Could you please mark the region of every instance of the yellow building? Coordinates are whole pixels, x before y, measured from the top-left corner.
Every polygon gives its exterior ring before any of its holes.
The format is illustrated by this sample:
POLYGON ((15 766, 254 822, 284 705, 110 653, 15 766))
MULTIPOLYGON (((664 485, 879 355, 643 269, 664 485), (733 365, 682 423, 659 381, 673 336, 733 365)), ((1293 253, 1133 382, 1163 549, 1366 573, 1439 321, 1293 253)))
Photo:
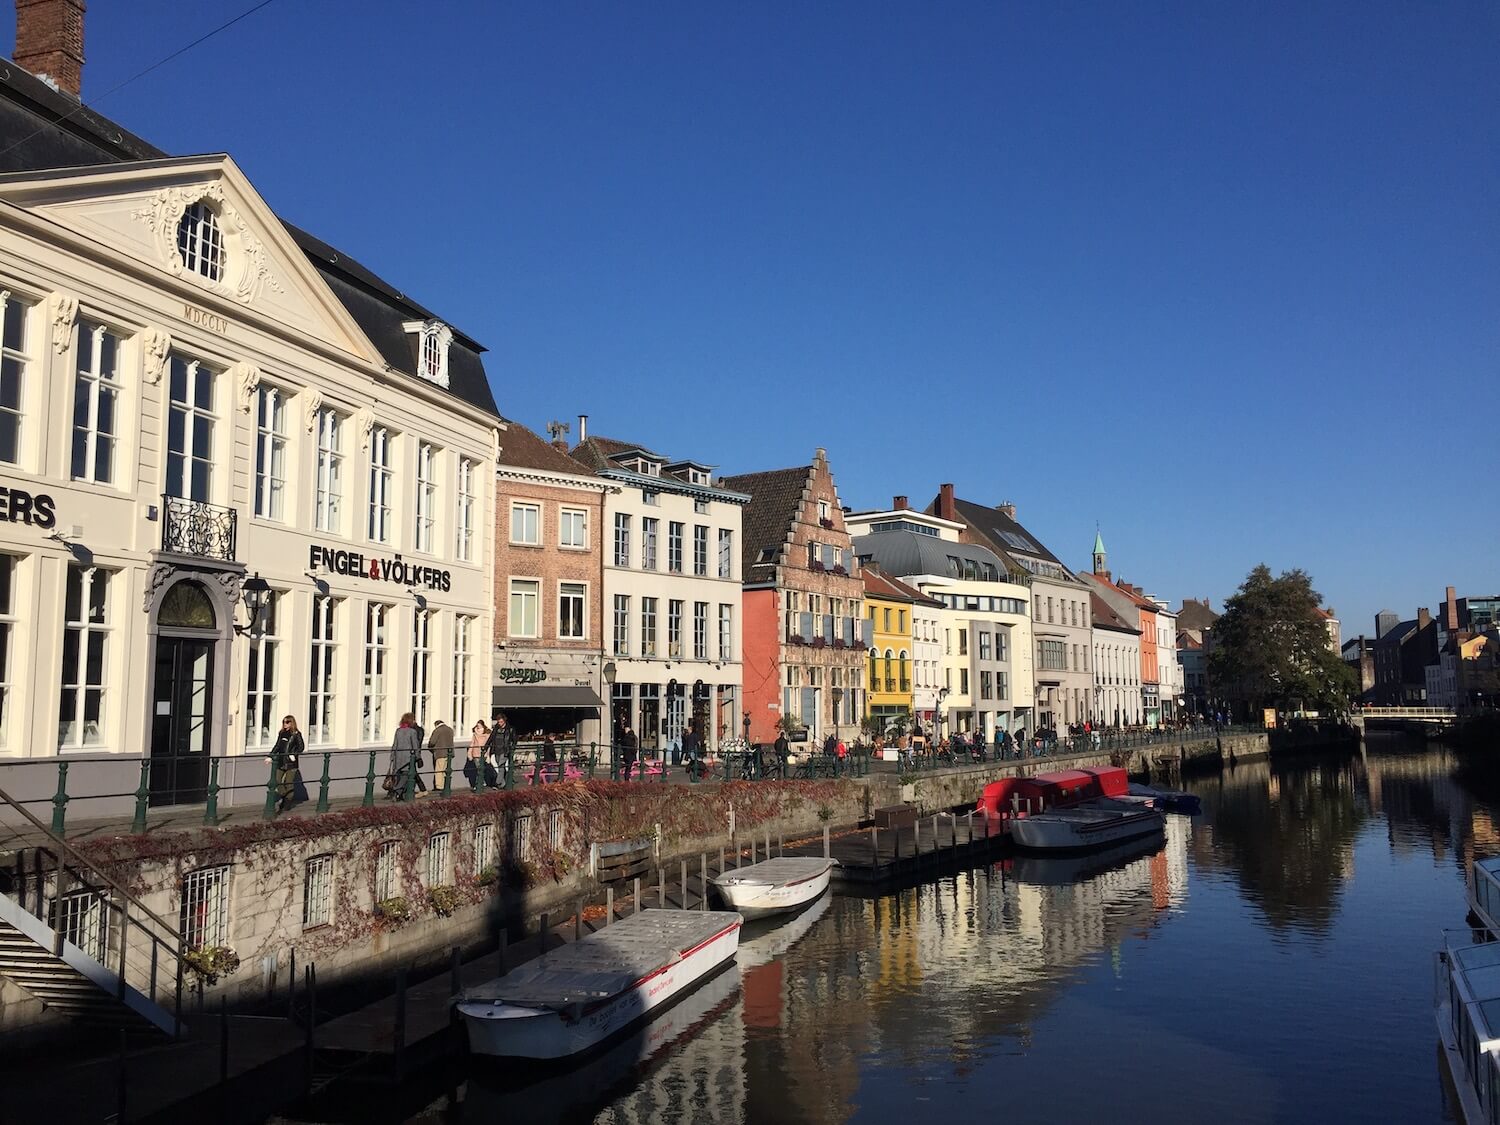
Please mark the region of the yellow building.
POLYGON ((888 725, 898 719, 904 719, 908 730, 914 713, 912 673, 913 633, 913 605, 924 597, 920 592, 881 572, 872 565, 862 567, 867 615, 872 624, 872 647, 868 655, 867 684, 865 718, 881 721, 888 725))

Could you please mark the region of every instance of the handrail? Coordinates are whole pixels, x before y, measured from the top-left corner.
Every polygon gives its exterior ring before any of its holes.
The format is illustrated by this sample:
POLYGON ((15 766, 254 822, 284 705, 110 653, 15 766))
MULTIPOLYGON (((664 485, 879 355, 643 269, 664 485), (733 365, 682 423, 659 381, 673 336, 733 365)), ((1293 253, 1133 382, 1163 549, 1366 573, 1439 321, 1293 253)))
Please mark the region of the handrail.
POLYGON ((183 946, 181 934, 133 896, 123 887, 97 868, 63 839, 36 818, 4 790, 0 788, 0 800, 17 811, 50 841, 73 860, 76 866, 81 867, 100 880, 134 909, 152 920, 177 942, 179 949, 183 946))

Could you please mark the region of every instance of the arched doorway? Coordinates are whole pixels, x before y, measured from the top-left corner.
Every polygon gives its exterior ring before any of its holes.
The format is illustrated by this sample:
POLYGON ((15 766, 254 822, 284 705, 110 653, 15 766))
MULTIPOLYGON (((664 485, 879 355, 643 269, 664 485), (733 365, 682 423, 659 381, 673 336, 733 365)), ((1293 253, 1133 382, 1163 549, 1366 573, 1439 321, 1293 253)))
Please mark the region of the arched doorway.
POLYGON ((194 803, 206 798, 214 721, 214 664, 220 633, 213 601, 205 587, 197 581, 183 580, 167 588, 157 610, 154 642, 151 734, 150 804, 155 805, 194 803))

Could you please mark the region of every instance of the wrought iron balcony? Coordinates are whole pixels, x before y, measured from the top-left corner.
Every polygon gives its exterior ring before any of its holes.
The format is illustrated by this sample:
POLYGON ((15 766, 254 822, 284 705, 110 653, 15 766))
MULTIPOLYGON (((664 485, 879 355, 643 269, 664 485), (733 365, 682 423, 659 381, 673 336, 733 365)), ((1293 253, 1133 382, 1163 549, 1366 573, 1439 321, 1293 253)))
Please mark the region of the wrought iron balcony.
POLYGON ((234 561, 236 556, 237 513, 234 509, 199 501, 164 495, 162 499, 162 551, 170 553, 224 561, 234 561))

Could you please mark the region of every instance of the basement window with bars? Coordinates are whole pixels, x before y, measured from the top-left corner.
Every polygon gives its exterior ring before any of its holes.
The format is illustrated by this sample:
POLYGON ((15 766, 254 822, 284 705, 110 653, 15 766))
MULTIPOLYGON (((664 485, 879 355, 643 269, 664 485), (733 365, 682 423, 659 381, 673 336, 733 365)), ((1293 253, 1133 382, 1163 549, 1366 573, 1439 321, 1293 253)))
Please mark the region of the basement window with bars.
POLYGON ((427 886, 432 887, 446 884, 449 867, 449 833, 443 832, 434 834, 429 839, 427 854, 427 886))
POLYGON ((94 891, 84 890, 63 895, 55 904, 54 929, 62 934, 65 940, 78 948, 96 962, 104 963, 107 946, 107 924, 103 897, 94 891))
POLYGON ((228 945, 229 865, 200 869, 188 874, 182 879, 180 922, 180 930, 185 948, 190 950, 211 948, 228 945))
POLYGON ((554 853, 562 847, 564 827, 562 811, 550 811, 548 817, 548 839, 549 847, 554 853))
POLYGON ((333 855, 321 855, 310 859, 305 863, 304 878, 304 898, 302 923, 304 930, 330 924, 333 883, 333 855))
POLYGON ((397 895, 397 856, 398 844, 395 840, 381 843, 376 859, 374 877, 374 898, 376 903, 383 902, 397 895))
POLYGON ((532 815, 528 814, 514 817, 509 824, 509 839, 507 843, 507 853, 513 863, 529 863, 532 849, 531 844, 532 815))
POLYGON ((474 870, 476 874, 494 863, 495 859, 494 852, 493 825, 489 823, 482 823, 475 826, 473 833, 473 860, 474 870))

